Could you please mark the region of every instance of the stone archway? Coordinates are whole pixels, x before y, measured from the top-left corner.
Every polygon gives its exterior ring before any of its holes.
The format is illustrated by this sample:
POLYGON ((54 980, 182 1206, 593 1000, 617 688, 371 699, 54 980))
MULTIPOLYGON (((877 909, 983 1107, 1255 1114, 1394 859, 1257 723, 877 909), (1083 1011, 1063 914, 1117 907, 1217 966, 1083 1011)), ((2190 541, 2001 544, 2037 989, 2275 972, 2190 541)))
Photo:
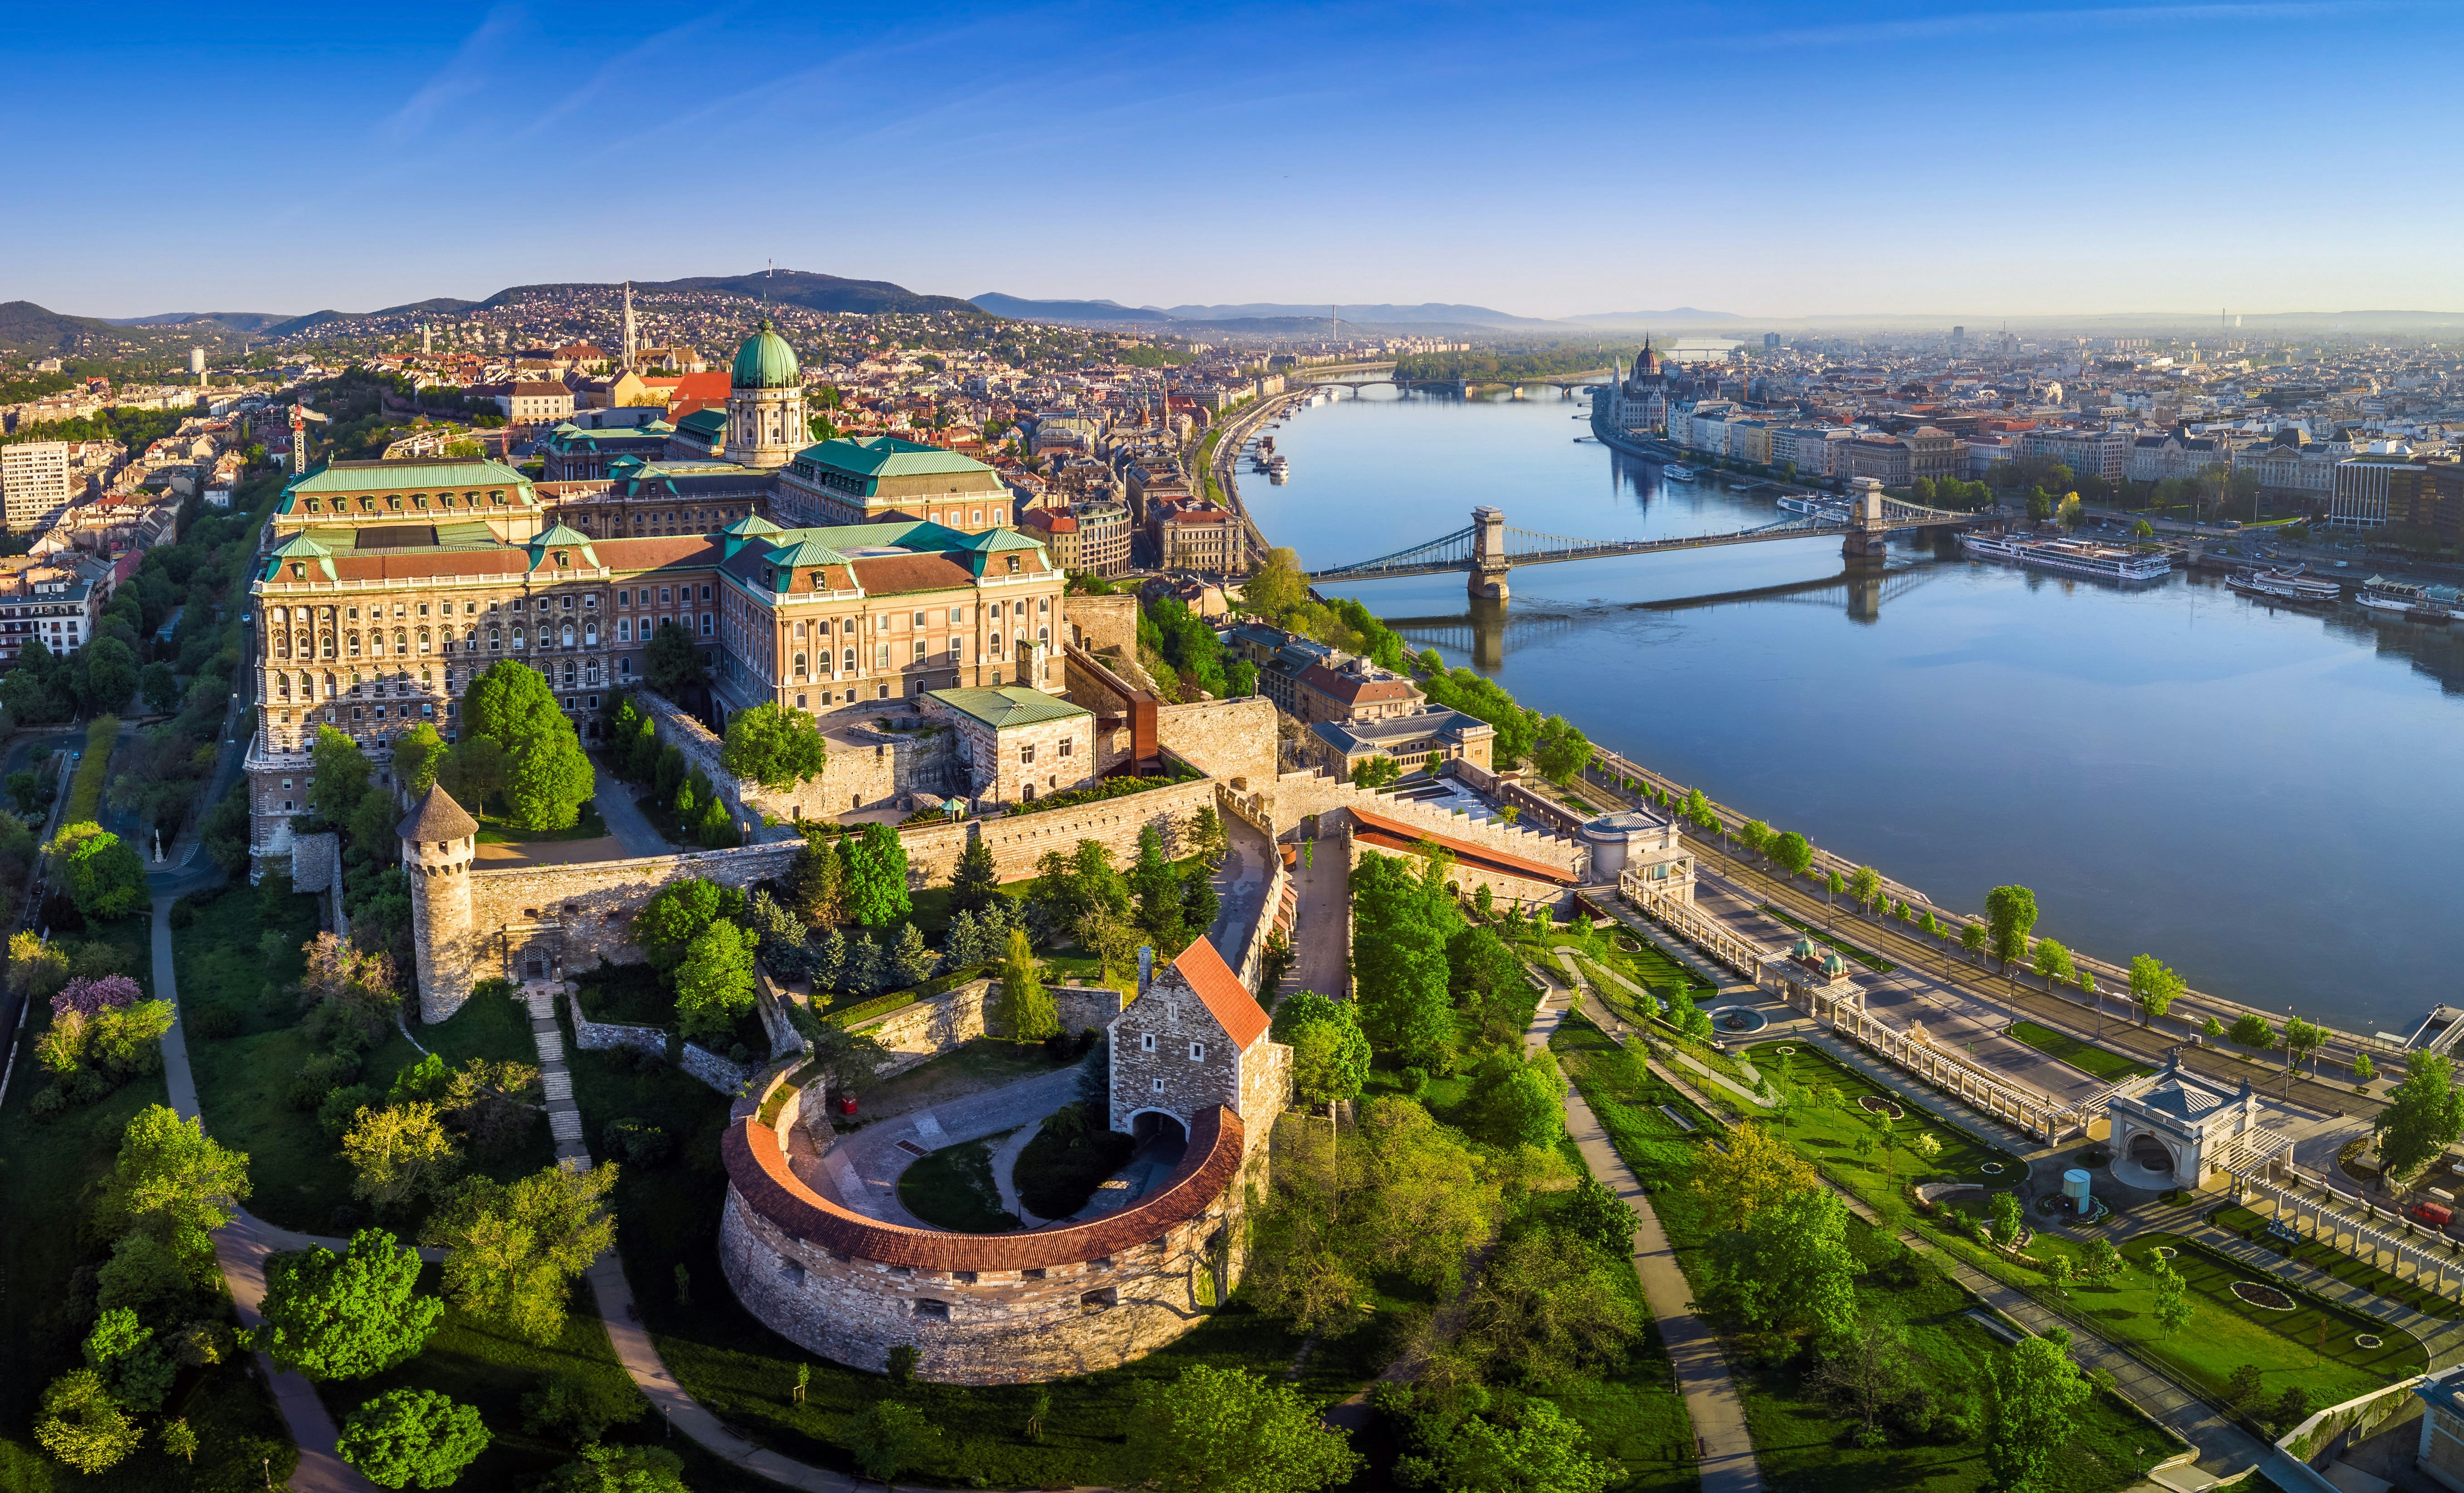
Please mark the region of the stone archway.
POLYGON ((2187 1185, 2195 1185, 2195 1179, 2185 1176, 2181 1141, 2142 1123, 2124 1126, 2112 1147, 2107 1171, 2116 1182, 2144 1191, 2161 1192, 2187 1185))
POLYGON ((1130 1116, 1130 1132, 1133 1141, 1142 1146, 1158 1139, 1170 1139, 1185 1144, 1187 1139, 1187 1126, 1177 1116, 1159 1109, 1139 1109, 1130 1116))

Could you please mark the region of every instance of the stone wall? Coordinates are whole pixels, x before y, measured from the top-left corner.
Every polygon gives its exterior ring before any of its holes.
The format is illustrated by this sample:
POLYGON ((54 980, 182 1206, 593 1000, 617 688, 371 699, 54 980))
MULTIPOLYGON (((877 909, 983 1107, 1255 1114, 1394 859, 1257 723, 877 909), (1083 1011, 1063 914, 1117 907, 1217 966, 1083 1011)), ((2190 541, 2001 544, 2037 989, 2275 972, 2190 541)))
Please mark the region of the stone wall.
MULTIPOLYGON (((891 1051, 890 1060, 876 1071, 877 1078, 893 1077, 991 1031, 998 1023, 999 981, 984 977, 857 1025, 891 1051)), ((1105 987, 1051 986, 1062 1031, 1073 1034, 1090 1027, 1103 1030, 1121 1012, 1121 993, 1105 987)))
POLYGON ((1249 1151, 1240 1118, 1219 1108, 1198 1117, 1182 1164, 1140 1201, 1120 1213, 1073 1226, 976 1237, 897 1227, 850 1214, 798 1181, 781 1153, 781 1133, 759 1123, 755 1094, 738 1100, 722 1150, 731 1181, 719 1237, 722 1267, 740 1303, 760 1321, 812 1352, 869 1371, 882 1372, 893 1347, 913 1346, 918 1376, 934 1381, 979 1384, 1035 1381, 1108 1369, 1139 1358, 1195 1328, 1237 1285, 1245 1258, 1238 1245, 1246 1181, 1264 1182, 1244 1162, 1249 1151))
POLYGON ((1067 596, 1063 604, 1067 641, 1099 654, 1108 648, 1116 648, 1129 657, 1135 657, 1139 610, 1136 597, 1129 592, 1104 596, 1067 596))
POLYGON ((869 715, 863 719, 834 719, 822 722, 827 757, 821 777, 783 794, 751 785, 744 790, 750 799, 779 819, 832 819, 841 814, 892 807, 922 792, 946 797, 964 791, 966 776, 957 757, 954 735, 948 730, 895 732, 880 730, 869 715))
POLYGON ((1224 1029, 1176 966, 1160 965, 1139 999, 1129 1004, 1111 1029, 1110 1129, 1137 1135, 1137 1116, 1150 1113, 1166 1114, 1189 1131, 1199 1115, 1218 1106, 1232 1109, 1253 1128, 1252 1142, 1263 1144, 1275 1117, 1289 1104, 1289 1049, 1261 1034, 1245 1052, 1233 1046, 1224 1029), (1283 1088, 1272 1091, 1272 1077, 1283 1076, 1283 1088), (1281 1058, 1264 1050, 1279 1047, 1281 1058))
MULTIPOLYGON (((1478 888, 1485 884, 1498 903, 1511 908, 1526 909, 1538 903, 1561 914, 1573 906, 1576 893, 1573 888, 1551 881, 1520 877, 1457 861, 1448 870, 1448 881, 1466 900, 1474 896, 1478 888)), ((1356 867, 1362 855, 1369 854, 1396 855, 1402 852, 1360 845, 1347 815, 1341 833, 1347 867, 1356 867)))
POLYGON ((667 1056, 668 1037, 663 1028, 637 1024, 597 1022, 584 1018, 573 992, 569 986, 565 992, 568 1014, 575 1031, 576 1046, 581 1050, 607 1050, 624 1047, 664 1060, 667 1056))
POLYGON ((347 940, 351 927, 342 901, 344 884, 341 862, 339 834, 329 831, 296 837, 291 847, 291 869, 295 892, 319 894, 323 926, 347 940))
POLYGON ((688 1043, 683 1045, 679 1066, 685 1072, 724 1095, 738 1095, 757 1068, 736 1065, 693 1043, 688 1043))
POLYGON ((1181 829, 1198 807, 1214 801, 1215 785, 1205 778, 1073 807, 1021 815, 999 815, 947 824, 928 824, 902 828, 901 837, 910 857, 911 886, 946 884, 973 833, 980 833, 990 845, 1000 880, 1010 881, 1034 876, 1036 863, 1046 850, 1070 851, 1081 838, 1096 839, 1113 851, 1117 865, 1133 860, 1139 829, 1152 823, 1164 834, 1168 848, 1177 845, 1181 829))
POLYGON ((1262 790, 1277 781, 1278 723, 1276 706, 1263 695, 1244 698, 1161 706, 1156 713, 1158 745, 1239 791, 1262 790))
POLYGON ((1418 828, 1560 868, 1579 882, 1589 872, 1589 846, 1577 839, 1490 820, 1477 821, 1465 814, 1416 803, 1354 787, 1347 780, 1313 772, 1286 773, 1277 781, 1274 822, 1287 830, 1312 815, 1321 817, 1321 835, 1337 827, 1324 817, 1356 804, 1385 818, 1418 828))

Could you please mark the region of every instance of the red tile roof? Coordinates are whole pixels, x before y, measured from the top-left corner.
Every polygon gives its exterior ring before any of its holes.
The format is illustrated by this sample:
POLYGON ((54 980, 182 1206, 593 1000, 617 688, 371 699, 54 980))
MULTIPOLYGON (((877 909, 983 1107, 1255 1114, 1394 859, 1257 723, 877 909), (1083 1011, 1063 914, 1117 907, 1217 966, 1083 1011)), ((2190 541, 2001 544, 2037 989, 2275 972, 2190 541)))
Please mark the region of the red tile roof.
POLYGON ((1512 875, 1572 886, 1576 880, 1561 867, 1494 848, 1486 845, 1438 833, 1351 804, 1350 810, 1362 828, 1361 839, 1378 847, 1409 852, 1421 840, 1432 842, 1455 855, 1461 862, 1512 875))
POLYGON ((1199 937, 1171 965, 1192 988, 1239 1050, 1246 1050, 1271 1024, 1268 1017, 1207 938, 1199 937))
POLYGON ((1078 1225, 1002 1235, 966 1235, 900 1226, 862 1217, 816 1194, 792 1174, 774 1130, 751 1115, 737 1119, 722 1134, 722 1157, 731 1184, 753 1210, 792 1237, 860 1260, 937 1272, 1033 1270, 1111 1258, 1152 1242, 1175 1226, 1198 1218, 1238 1178, 1245 1134, 1239 1117, 1217 1106, 1195 1115, 1182 1162, 1158 1189, 1132 1208, 1078 1225))
POLYGON ((875 596, 973 587, 976 579, 966 566, 941 554, 913 554, 857 558, 852 565, 865 591, 875 596))

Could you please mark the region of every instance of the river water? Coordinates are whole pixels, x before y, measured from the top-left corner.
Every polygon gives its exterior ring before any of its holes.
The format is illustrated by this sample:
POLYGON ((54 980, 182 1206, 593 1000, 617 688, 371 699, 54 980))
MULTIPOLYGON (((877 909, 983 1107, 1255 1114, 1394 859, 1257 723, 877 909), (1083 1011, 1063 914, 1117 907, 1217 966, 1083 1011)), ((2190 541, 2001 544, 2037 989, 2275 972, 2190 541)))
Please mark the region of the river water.
MULTIPOLYGON (((2154 953, 2202 990, 2355 1029, 2407 1032, 2432 1002, 2464 1000, 2464 926, 2455 910, 2464 811, 2464 627, 2382 622, 2351 605, 2331 616, 2255 605, 2204 576, 2125 590, 1958 558, 1955 544, 1897 543, 1881 575, 1849 578, 1835 537, 1515 569, 1509 605, 1472 617, 1460 574, 1345 586, 1411 640, 1493 676, 1528 706, 1568 716, 1600 743, 1973 914, 1991 887, 2015 881, 2035 890, 2041 933, 2117 962, 2154 953)), ((1307 569, 1367 560, 1463 527, 1475 504, 1501 506, 1510 526, 1580 539, 1729 531, 1783 516, 1768 495, 1663 481, 1657 468, 1586 441, 1588 404, 1536 388, 1528 400, 1398 396, 1389 387, 1301 411, 1272 434, 1292 464, 1287 486, 1243 471, 1240 491, 1271 542, 1296 547, 1307 569)))

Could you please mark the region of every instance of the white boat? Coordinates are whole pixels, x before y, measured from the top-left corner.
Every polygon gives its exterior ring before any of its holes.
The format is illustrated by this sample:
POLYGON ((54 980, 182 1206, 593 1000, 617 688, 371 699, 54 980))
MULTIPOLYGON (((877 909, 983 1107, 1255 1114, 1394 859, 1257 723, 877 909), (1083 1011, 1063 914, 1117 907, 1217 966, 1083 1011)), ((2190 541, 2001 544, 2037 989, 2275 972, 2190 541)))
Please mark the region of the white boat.
POLYGON ((1959 539, 1963 555, 1976 559, 2016 562, 2022 559, 2024 541, 2006 536, 1963 533, 1959 539))
POLYGON ((1846 504, 1815 496, 1791 494, 1777 498, 1777 506, 1785 511, 1810 516, 1845 516, 1846 504))
POLYGON ((2232 575, 2226 579, 2229 587, 2245 595, 2300 604, 2333 604, 2342 601, 2342 588, 2335 582, 2301 575, 2298 568, 2232 575))
POLYGON ((2149 582, 2170 575, 2171 558, 2162 551, 2149 552, 2076 539, 2030 539, 2022 537, 1963 534, 1960 540, 1963 555, 2123 582, 2149 582))
POLYGON ((2358 600, 2364 607, 2386 614, 2400 615, 2416 621, 2444 622, 2451 619, 2451 609, 2427 594, 2427 588, 2414 583, 2389 580, 2374 575, 2365 581, 2358 600))
POLYGON ((1667 480, 1692 483, 1697 475, 1693 469, 1681 465, 1669 465, 1662 469, 1662 476, 1667 480))

